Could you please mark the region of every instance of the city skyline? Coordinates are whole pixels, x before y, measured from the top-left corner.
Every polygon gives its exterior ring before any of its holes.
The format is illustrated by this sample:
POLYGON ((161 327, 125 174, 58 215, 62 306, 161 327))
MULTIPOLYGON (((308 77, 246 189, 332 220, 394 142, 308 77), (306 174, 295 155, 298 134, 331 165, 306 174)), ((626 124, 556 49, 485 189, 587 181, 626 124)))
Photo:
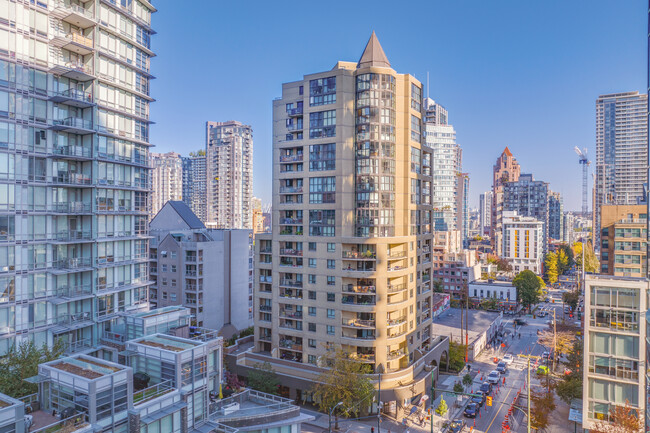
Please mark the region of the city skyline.
MULTIPOLYGON (((328 35, 299 20, 287 31, 278 31, 272 24, 292 11, 276 11, 268 4, 248 13, 247 25, 203 26, 196 37, 215 41, 223 50, 222 55, 242 65, 236 68, 216 68, 209 85, 200 92, 188 92, 176 83, 198 79, 213 61, 196 58, 198 46, 179 46, 170 25, 198 27, 218 6, 207 3, 200 18, 195 10, 166 9, 156 16, 157 26, 169 31, 159 31, 157 45, 162 48, 154 63, 161 73, 157 75, 154 92, 159 97, 152 114, 159 122, 152 132, 157 152, 176 151, 184 155, 202 144, 204 121, 237 119, 254 127, 256 144, 254 195, 270 203, 271 151, 271 108, 267 101, 276 96, 280 90, 277 84, 292 76, 295 70, 316 71, 331 68, 328 57, 355 61, 358 54, 351 48, 367 40, 367 36, 374 28, 386 51, 394 52, 398 46, 403 46, 390 60, 398 69, 411 70, 424 85, 429 72, 430 90, 424 92, 449 109, 459 142, 464 150, 464 170, 470 174, 470 207, 478 208, 478 196, 490 182, 490 167, 485 161, 494 161, 504 147, 509 146, 526 170, 550 182, 550 187, 564 196, 565 210, 580 210, 580 173, 573 146, 588 147, 591 158, 595 158, 595 103, 598 95, 612 92, 645 91, 644 61, 634 54, 645 50, 642 2, 617 3, 597 2, 585 8, 578 4, 498 4, 489 6, 476 3, 472 9, 442 4, 416 6, 420 18, 404 20, 415 39, 427 40, 429 24, 435 24, 437 34, 447 34, 444 46, 434 46, 429 54, 422 57, 419 45, 405 46, 403 27, 392 25, 381 7, 367 16, 367 26, 350 26, 345 35, 328 35), (263 63, 265 68, 265 79, 253 79, 251 75, 263 63), (607 20, 612 31, 605 35, 597 24, 607 20), (549 20, 554 22, 554 31, 550 33, 544 27, 549 20), (303 34, 299 40, 286 39, 289 34, 303 34), (203 65, 190 70, 183 65, 189 63, 203 65), (436 16, 446 16, 445 20, 427 21, 436 16), (213 104, 213 100, 227 100, 229 104, 213 104)), ((242 15, 238 5, 219 5, 219 14, 242 15)), ((342 25, 356 15, 351 13, 336 18, 342 25)), ((321 18, 334 20, 336 7, 321 18)))

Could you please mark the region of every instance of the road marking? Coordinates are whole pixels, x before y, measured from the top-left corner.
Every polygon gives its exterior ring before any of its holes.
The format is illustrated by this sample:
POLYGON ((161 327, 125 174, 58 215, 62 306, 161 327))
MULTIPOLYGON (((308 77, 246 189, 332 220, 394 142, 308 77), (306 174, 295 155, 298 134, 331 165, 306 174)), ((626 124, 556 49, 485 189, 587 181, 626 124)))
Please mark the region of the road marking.
POLYGON ((486 433, 490 431, 491 426, 494 422, 495 421, 497 416, 498 416, 501 409, 504 405, 507 400, 507 398, 512 391, 513 388, 510 388, 510 389, 502 401, 502 402, 494 416, 494 417, 490 423, 485 431, 486 433))

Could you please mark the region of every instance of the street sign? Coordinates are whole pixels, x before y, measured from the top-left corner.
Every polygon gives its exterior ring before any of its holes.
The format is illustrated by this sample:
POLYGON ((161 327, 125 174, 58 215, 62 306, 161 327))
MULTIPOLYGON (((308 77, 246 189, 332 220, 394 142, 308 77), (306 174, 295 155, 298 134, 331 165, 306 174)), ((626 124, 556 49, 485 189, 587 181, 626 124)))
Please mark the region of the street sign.
POLYGON ((571 408, 570 410, 568 419, 571 421, 582 423, 582 414, 580 410, 571 408))

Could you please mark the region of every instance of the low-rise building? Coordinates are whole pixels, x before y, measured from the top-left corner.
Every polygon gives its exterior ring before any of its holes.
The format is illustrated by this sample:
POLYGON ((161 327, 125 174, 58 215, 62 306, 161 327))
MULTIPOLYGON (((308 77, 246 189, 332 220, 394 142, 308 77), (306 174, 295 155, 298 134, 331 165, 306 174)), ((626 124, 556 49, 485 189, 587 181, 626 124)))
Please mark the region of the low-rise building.
POLYGON ((517 304, 517 290, 510 281, 504 281, 489 279, 485 280, 477 280, 469 283, 469 294, 470 300, 473 304, 478 305, 483 301, 489 299, 494 299, 498 301, 498 307, 503 310, 516 310, 517 304))
POLYGON ((545 222, 539 220, 533 217, 527 217, 519 215, 516 211, 504 211, 502 221, 502 239, 503 244, 502 253, 502 258, 508 261, 511 265, 515 274, 525 270, 530 270, 539 275, 542 273, 542 267, 544 255, 545 243, 544 237, 545 231, 545 222))
MULTIPOLYGON (((499 331, 503 317, 503 313, 490 312, 481 310, 472 309, 464 311, 468 312, 467 323, 469 348, 468 353, 469 360, 472 361, 477 357, 496 336, 499 331)), ((460 309, 456 308, 451 308, 446 312, 434 318, 433 327, 434 331, 434 335, 447 336, 453 341, 465 344, 461 339, 463 334, 460 328, 465 326, 465 321, 460 309), (461 317, 463 317, 463 323, 461 327, 461 317)))
POLYGON ((190 309, 194 318, 194 325, 223 331, 223 335, 227 336, 252 325, 252 229, 228 230, 208 229, 183 201, 168 201, 150 223, 150 233, 153 238, 150 243, 150 274, 153 281, 150 292, 150 304, 154 308, 176 305, 182 305, 190 309))
POLYGON ((459 299, 462 291, 468 283, 481 277, 481 267, 476 258, 476 252, 472 250, 464 250, 457 252, 449 253, 442 251, 434 247, 432 270, 433 280, 440 284, 444 292, 450 294, 455 299, 459 299))

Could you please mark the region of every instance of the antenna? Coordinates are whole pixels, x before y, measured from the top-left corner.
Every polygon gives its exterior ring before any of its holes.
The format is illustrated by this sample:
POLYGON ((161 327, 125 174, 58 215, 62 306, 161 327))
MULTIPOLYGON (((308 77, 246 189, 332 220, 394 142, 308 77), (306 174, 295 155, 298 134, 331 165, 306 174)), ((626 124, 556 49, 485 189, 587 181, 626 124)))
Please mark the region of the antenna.
POLYGON ((429 71, 427 71, 427 92, 426 96, 428 100, 429 97, 429 71))

